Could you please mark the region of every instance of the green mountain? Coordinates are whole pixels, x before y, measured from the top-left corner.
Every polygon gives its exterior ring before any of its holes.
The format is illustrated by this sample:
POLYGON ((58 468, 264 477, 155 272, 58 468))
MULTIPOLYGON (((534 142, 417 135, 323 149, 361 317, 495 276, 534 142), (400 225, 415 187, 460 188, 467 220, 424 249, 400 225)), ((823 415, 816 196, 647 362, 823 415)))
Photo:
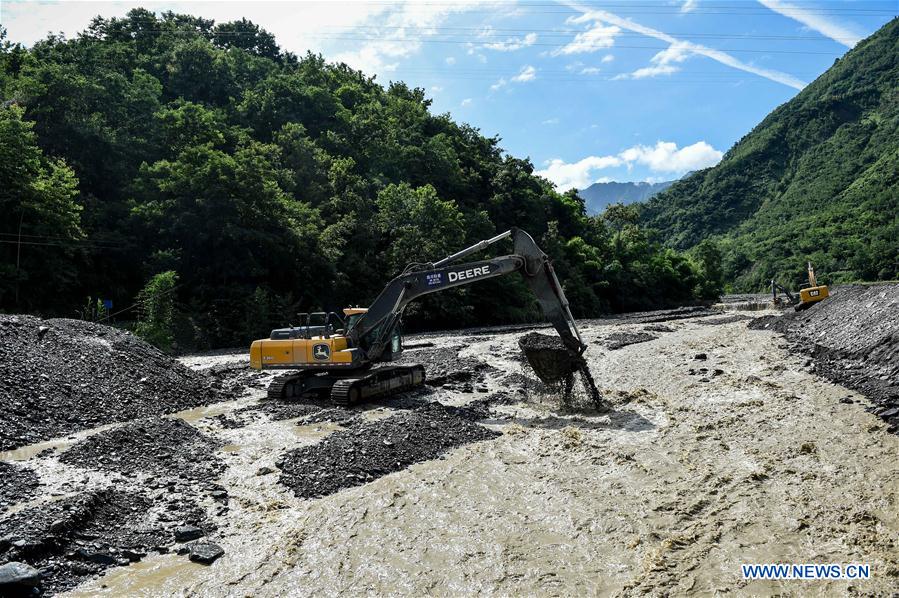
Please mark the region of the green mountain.
POLYGON ((658 183, 638 182, 597 182, 582 190, 578 191, 578 195, 584 200, 588 214, 600 214, 610 205, 616 203, 629 204, 644 201, 650 198, 671 186, 674 181, 667 181, 658 183))
POLYGON ((641 213, 642 223, 659 230, 665 243, 679 249, 689 248, 710 237, 718 241, 724 256, 725 279, 737 290, 760 290, 772 276, 792 285, 803 279, 805 260, 811 260, 825 282, 891 279, 899 274, 899 33, 899 19, 893 20, 845 55, 794 98, 776 109, 728 152, 717 166, 686 177, 649 201, 641 213))

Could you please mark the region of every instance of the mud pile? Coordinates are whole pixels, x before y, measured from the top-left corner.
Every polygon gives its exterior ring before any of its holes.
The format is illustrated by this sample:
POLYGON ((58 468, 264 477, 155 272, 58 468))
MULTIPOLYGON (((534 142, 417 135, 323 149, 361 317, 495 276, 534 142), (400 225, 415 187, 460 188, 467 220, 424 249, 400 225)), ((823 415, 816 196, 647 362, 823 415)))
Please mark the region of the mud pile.
POLYGON ((279 481, 301 498, 323 497, 345 488, 361 485, 419 462, 434 459, 451 449, 465 444, 495 437, 499 434, 451 412, 440 404, 433 403, 414 410, 360 425, 354 429, 333 433, 314 445, 289 451, 279 461, 278 466, 282 471, 279 481))
POLYGON ((424 365, 426 372, 426 378, 425 383, 430 386, 439 386, 449 389, 457 389, 470 392, 475 387, 482 387, 487 375, 496 371, 493 367, 477 359, 459 356, 459 351, 464 348, 464 344, 450 347, 424 348, 404 352, 395 363, 404 365, 419 364, 424 365))
POLYGON ((139 560, 151 551, 166 552, 175 542, 174 529, 183 525, 204 525, 203 512, 194 508, 173 509, 157 504, 144 495, 104 489, 52 502, 19 512, 0 522, 0 564, 13 561, 26 563, 40 570, 43 576, 42 589, 48 594, 67 590, 110 567, 126 565, 139 560))
POLYGON ((837 287, 830 298, 802 312, 786 312, 781 316, 768 316, 757 319, 750 323, 750 328, 772 330, 783 333, 792 343, 794 350, 814 357, 814 370, 820 375, 865 394, 875 404, 873 411, 889 423, 891 432, 899 432, 899 284, 886 285, 837 287))
POLYGON ((32 470, 26 467, 0 461, 0 514, 4 513, 7 507, 21 502, 33 496, 40 484, 37 474, 32 470))
POLYGON ((177 411, 231 398, 230 394, 214 387, 211 379, 182 365, 157 349, 126 332, 106 326, 75 320, 58 319, 44 320, 35 317, 0 315, 0 449, 10 449, 104 424, 177 411))
POLYGON ((604 341, 605 346, 610 350, 616 350, 631 345, 655 340, 659 337, 645 332, 617 332, 609 335, 604 341))
POLYGON ((115 472, 128 475, 141 474, 197 481, 212 481, 225 469, 225 465, 215 452, 220 443, 204 435, 188 424, 180 420, 165 418, 150 418, 135 421, 117 428, 98 433, 76 444, 60 456, 60 461, 66 464, 115 472))

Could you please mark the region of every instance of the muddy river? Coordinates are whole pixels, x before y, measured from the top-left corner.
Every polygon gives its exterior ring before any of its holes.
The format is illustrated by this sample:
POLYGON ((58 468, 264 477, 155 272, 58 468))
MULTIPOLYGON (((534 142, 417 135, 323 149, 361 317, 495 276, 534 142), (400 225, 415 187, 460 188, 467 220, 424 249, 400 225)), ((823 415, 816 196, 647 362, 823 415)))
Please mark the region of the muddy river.
MULTIPOLYGON (((314 443, 342 428, 333 422, 297 426, 295 418, 277 421, 258 415, 241 428, 227 428, 216 418, 256 403, 263 391, 256 389, 239 400, 179 414, 200 430, 222 441, 221 456, 229 467, 218 481, 231 497, 227 513, 213 516, 218 527, 213 539, 226 553, 211 566, 197 565, 176 554, 150 556, 138 563, 114 569, 66 594, 70 596, 226 596, 457 594, 528 595, 686 594, 883 595, 895 591, 899 580, 899 437, 887 434, 881 421, 864 410, 864 398, 809 374, 803 357, 791 355, 776 333, 747 330, 745 320, 714 324, 714 317, 667 322, 655 339, 608 351, 602 341, 614 332, 644 332, 645 324, 601 325, 585 321, 582 330, 593 375, 613 410, 561 412, 554 397, 531 395, 527 401, 494 408, 505 416, 480 422, 503 435, 457 448, 444 456, 319 499, 299 499, 279 483, 275 464, 286 450, 314 443), (740 574, 741 563, 869 563, 870 581, 745 581, 740 574)), ((462 346, 461 356, 489 363, 483 383, 489 391, 510 390, 504 377, 527 367, 514 357, 520 332, 488 336, 419 336, 415 343, 462 346)), ((74 478, 105 475, 64 465, 54 456, 37 456, 44 447, 1 456, 25 461, 42 476, 49 498, 74 478)), ((483 395, 438 387, 432 397, 445 404, 460 405, 483 395)), ((184 358, 188 366, 200 368, 243 360, 243 355, 184 358)), ((367 405, 362 414, 370 420, 391 415, 391 408, 367 405)))

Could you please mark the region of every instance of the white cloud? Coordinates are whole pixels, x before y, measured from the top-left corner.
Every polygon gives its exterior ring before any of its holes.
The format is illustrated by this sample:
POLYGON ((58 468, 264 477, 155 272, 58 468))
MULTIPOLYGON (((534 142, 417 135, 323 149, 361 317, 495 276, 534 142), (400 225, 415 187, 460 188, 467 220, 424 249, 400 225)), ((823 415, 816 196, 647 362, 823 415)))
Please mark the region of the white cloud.
POLYGON ((760 4, 779 14, 792 19, 821 34, 849 48, 854 47, 863 37, 842 24, 834 22, 814 10, 778 0, 758 0, 760 4))
POLYGON ((632 73, 617 75, 614 79, 638 79, 654 77, 662 75, 669 75, 679 71, 681 68, 675 65, 683 62, 692 55, 692 51, 683 43, 677 43, 651 57, 651 66, 638 69, 632 73))
POLYGON ((445 61, 447 65, 452 65, 456 64, 456 59, 455 57, 449 56, 450 57, 446 57, 445 61))
POLYGON ((797 89, 805 88, 806 83, 791 75, 778 71, 759 67, 745 63, 727 53, 688 41, 680 40, 668 34, 605 11, 582 6, 575 2, 560 0, 567 6, 583 14, 569 19, 571 23, 580 23, 593 22, 596 29, 606 29, 609 24, 633 32, 664 41, 670 44, 681 44, 695 54, 705 56, 732 68, 748 72, 797 89))
POLYGON ((491 50, 504 52, 515 51, 532 45, 536 42, 538 37, 536 33, 529 33, 522 38, 516 37, 507 39, 503 41, 484 44, 483 48, 491 50))
POLYGON ((592 171, 621 166, 621 160, 614 156, 590 156, 574 163, 566 163, 560 159, 555 159, 548 161, 546 168, 536 171, 537 175, 546 178, 552 182, 559 191, 566 191, 572 188, 582 189, 595 182, 595 178, 591 176, 592 171))
POLYGON ((613 47, 616 35, 621 32, 621 28, 614 26, 606 26, 597 20, 591 29, 584 32, 578 33, 572 41, 566 45, 552 52, 553 55, 566 55, 582 53, 590 53, 602 49, 613 47))
POLYGON ((461 107, 466 107, 471 105, 472 103, 472 99, 470 98, 466 98, 461 101, 461 107))
POLYGON ((601 69, 597 67, 584 67, 580 72, 580 74, 591 75, 599 74, 601 71, 601 69))
POLYGON ((430 86, 430 91, 437 93, 442 92, 444 88, 441 86, 434 85, 436 86, 430 86))
POLYGON ((554 118, 550 118, 542 121, 541 124, 546 125, 552 125, 557 124, 559 123, 559 119, 555 117, 554 118))
POLYGON ((601 60, 602 63, 608 63, 613 62, 615 58, 614 55, 610 54, 606 54, 601 60))
POLYGON ((528 66, 523 67, 519 73, 511 78, 511 81, 516 82, 528 82, 533 81, 536 77, 536 69, 532 66, 528 65, 528 66))
POLYGON ((677 143, 658 141, 655 146, 649 146, 637 145, 620 153, 619 157, 630 166, 634 163, 646 165, 654 172, 677 173, 706 168, 717 164, 723 156, 722 152, 715 149, 705 141, 700 141, 691 145, 678 149, 677 143))
POLYGON ((582 189, 599 180, 595 175, 594 171, 620 167, 632 168, 635 164, 645 165, 653 172, 675 175, 712 166, 719 162, 723 154, 703 140, 680 149, 675 142, 658 141, 655 146, 636 145, 620 152, 616 155, 600 156, 589 156, 573 163, 567 163, 560 159, 554 159, 547 162, 545 168, 535 172, 551 181, 560 192, 573 188, 582 189))
POLYGON ((529 65, 522 67, 519 73, 508 79, 504 77, 502 77, 494 84, 490 87, 491 91, 496 91, 506 86, 510 83, 523 83, 533 81, 536 77, 537 70, 532 66, 529 65))
POLYGON ((691 12, 697 8, 698 4, 698 0, 683 0, 680 10, 682 13, 686 13, 691 12))

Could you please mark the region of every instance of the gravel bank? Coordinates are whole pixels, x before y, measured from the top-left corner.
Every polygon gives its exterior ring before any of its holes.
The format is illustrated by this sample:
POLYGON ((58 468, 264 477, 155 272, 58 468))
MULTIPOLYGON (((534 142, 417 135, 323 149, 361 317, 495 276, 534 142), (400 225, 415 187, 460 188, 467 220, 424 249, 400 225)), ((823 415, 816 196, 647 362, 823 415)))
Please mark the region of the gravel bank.
POLYGON ((109 423, 174 412, 231 398, 231 394, 215 386, 210 378, 185 366, 129 333, 107 326, 76 320, 59 319, 43 320, 35 317, 1 315, 0 320, 0 450, 11 449, 109 423))
POLYGON ((781 316, 765 316, 752 321, 749 326, 753 329, 767 329, 783 333, 796 350, 814 358, 813 372, 864 394, 874 404, 872 410, 889 424, 891 432, 899 433, 899 284, 867 286, 857 285, 836 288, 830 298, 802 312, 787 311, 781 316))
POLYGON ((393 472, 401 470, 414 463, 434 459, 454 447, 499 436, 499 434, 458 415, 435 402, 415 410, 358 426, 354 429, 335 433, 314 445, 293 450, 284 455, 278 465, 282 472, 279 481, 292 490, 298 498, 322 497, 346 488, 361 485, 393 472))
POLYGON ((42 571, 43 578, 41 586, 46 595, 67 590, 109 568, 140 560, 152 551, 165 552, 175 543, 174 530, 180 525, 204 525, 203 513, 179 503, 173 506, 151 499, 143 494, 103 489, 64 499, 22 511, 0 522, 0 562, 24 562, 42 571))
POLYGON ((38 475, 30 468, 0 461, 0 515, 4 512, 8 507, 32 497, 40 485, 38 475))
POLYGON ((163 418, 138 420, 117 428, 96 434, 78 443, 62 454, 60 462, 81 467, 100 469, 130 475, 138 473, 197 481, 212 481, 226 468, 215 452, 222 443, 204 435, 182 420, 163 418))

